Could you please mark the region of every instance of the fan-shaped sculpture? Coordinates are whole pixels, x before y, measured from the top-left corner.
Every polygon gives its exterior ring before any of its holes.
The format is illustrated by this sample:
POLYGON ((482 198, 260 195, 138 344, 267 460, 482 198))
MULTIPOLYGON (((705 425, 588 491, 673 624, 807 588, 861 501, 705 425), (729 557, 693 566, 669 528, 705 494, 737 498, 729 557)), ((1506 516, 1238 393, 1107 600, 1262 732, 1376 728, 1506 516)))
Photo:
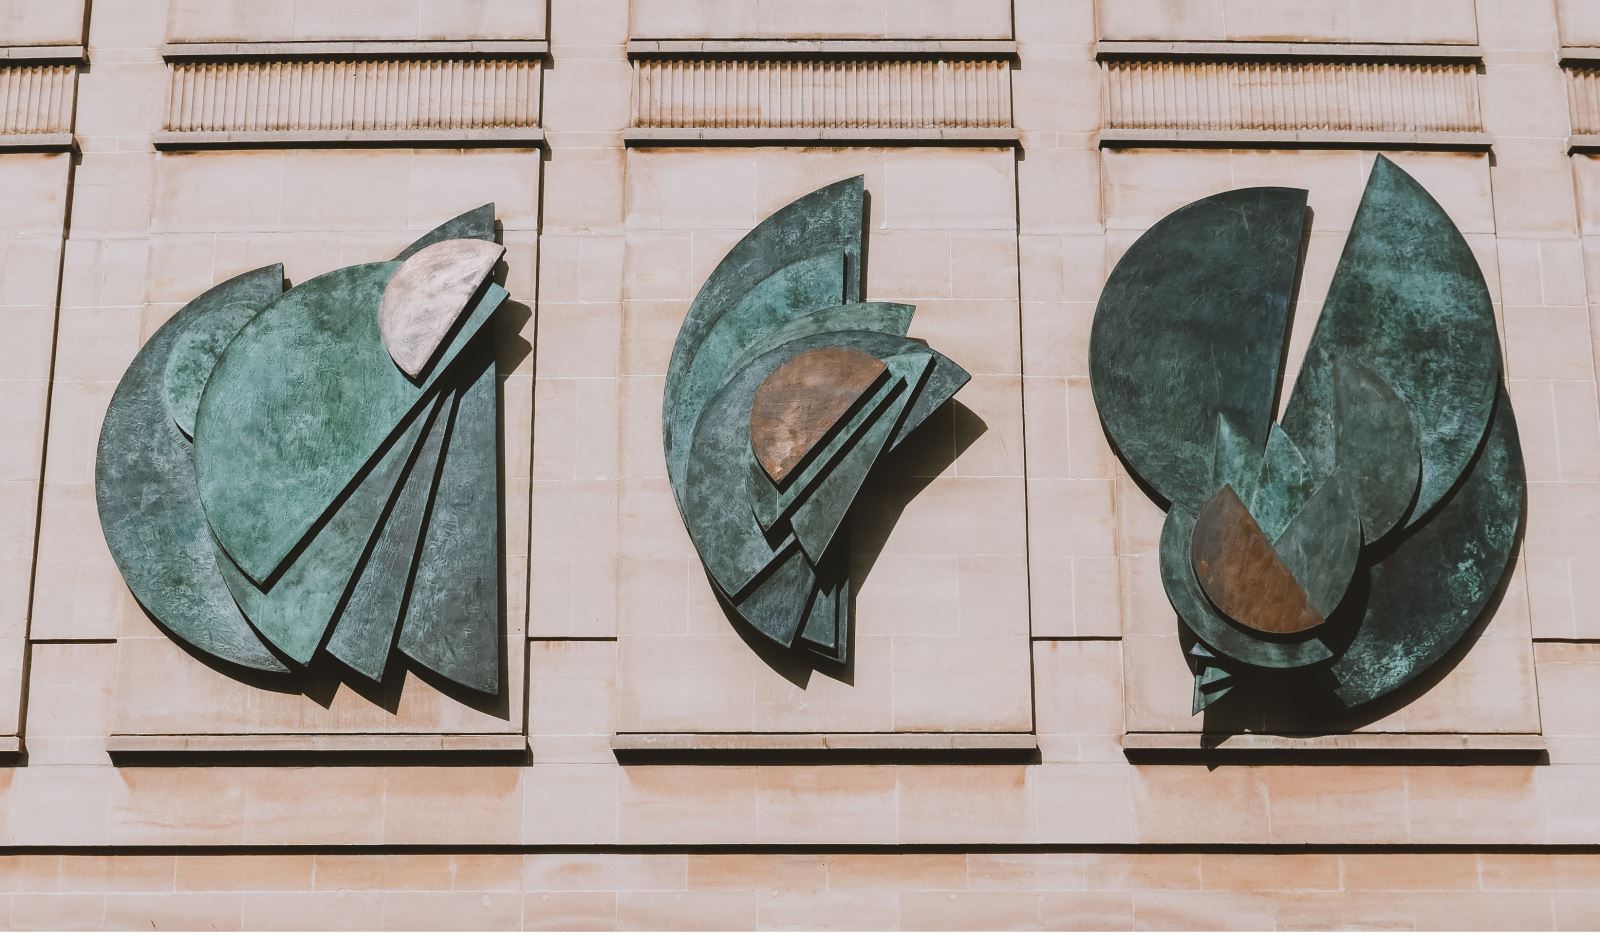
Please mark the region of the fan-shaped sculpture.
POLYGON ((500 256, 491 204, 459 217, 426 236, 393 261, 337 269, 284 292, 281 264, 231 278, 194 300, 158 330, 131 363, 108 408, 98 446, 95 493, 107 543, 131 591, 155 620, 193 649, 232 664, 267 672, 296 672, 323 650, 365 677, 381 680, 395 646, 421 666, 474 691, 497 693, 500 669, 498 410, 492 337, 486 327, 507 293, 488 278, 500 256))
POLYGON ((969 380, 967 372, 924 344, 906 338, 914 307, 862 301, 864 181, 859 177, 832 184, 795 201, 760 224, 729 252, 705 283, 687 313, 670 360, 663 407, 663 430, 669 479, 683 519, 721 600, 739 619, 778 644, 840 663, 848 656, 850 615, 847 516, 872 468, 969 380))
POLYGON ((1378 156, 1281 423, 1273 422, 1307 210, 1306 191, 1280 188, 1243 189, 1212 196, 1171 213, 1134 244, 1111 275, 1096 313, 1089 347, 1092 389, 1105 429, 1131 471, 1170 505, 1159 549, 1166 593, 1194 638, 1188 641, 1196 713, 1266 669, 1323 669, 1339 706, 1359 706, 1397 689, 1440 660, 1479 621, 1509 566, 1520 525, 1524 478, 1514 416, 1502 386, 1497 330, 1489 293, 1472 251, 1446 213, 1418 183, 1389 160, 1378 156))

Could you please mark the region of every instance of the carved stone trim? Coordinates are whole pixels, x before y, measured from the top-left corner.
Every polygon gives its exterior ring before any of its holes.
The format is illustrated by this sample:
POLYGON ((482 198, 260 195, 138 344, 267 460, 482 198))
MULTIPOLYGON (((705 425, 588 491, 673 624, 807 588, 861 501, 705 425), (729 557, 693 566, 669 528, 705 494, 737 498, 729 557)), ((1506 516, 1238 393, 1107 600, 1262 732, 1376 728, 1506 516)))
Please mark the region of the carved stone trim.
POLYGON ((800 56, 834 55, 909 56, 1015 56, 1017 43, 1007 40, 928 40, 817 40, 795 39, 769 40, 663 40, 635 39, 628 42, 629 57, 655 56, 733 55, 800 56))
POLYGON ((1475 45, 1438 44, 1324 43, 1281 42, 1252 42, 1117 41, 1102 40, 1096 44, 1096 57, 1105 61, 1114 58, 1235 59, 1261 59, 1278 58, 1300 60, 1322 59, 1340 61, 1380 60, 1390 62, 1412 60, 1451 60, 1482 61, 1482 50, 1475 45))
POLYGON ((1253 142, 1307 145, 1405 145, 1473 149, 1488 145, 1482 127, 1476 65, 1463 61, 1376 61, 1164 59, 1144 58, 1104 60, 1104 102, 1108 120, 1101 145, 1130 144, 1145 141, 1195 144, 1253 142))
POLYGON ((688 761, 714 754, 717 758, 732 760, 736 754, 787 753, 872 753, 883 759, 896 752, 915 754, 923 759, 957 763, 974 760, 982 755, 1007 756, 1022 762, 1038 751, 1038 737, 1029 733, 625 733, 614 734, 611 746, 621 760, 688 761))
POLYGON ((71 145, 78 68, 71 64, 0 64, 0 149, 69 149, 71 145))
POLYGON ((1568 98, 1574 147, 1579 147, 1581 139, 1600 135, 1600 62, 1591 62, 1579 67, 1569 67, 1566 71, 1568 86, 1568 98))
POLYGON ((785 58, 748 54, 740 56, 674 56, 636 58, 631 142, 672 143, 758 141, 871 140, 879 142, 1013 140, 1010 61, 997 57, 820 55, 785 58))
POLYGON ((542 40, 406 41, 368 41, 242 42, 179 42, 166 44, 161 53, 167 61, 190 59, 287 58, 329 56, 427 58, 445 56, 463 57, 476 56, 542 58, 548 54, 548 43, 542 40))
POLYGON ((40 45, 38 46, 0 46, 0 62, 16 63, 21 62, 46 62, 60 64, 80 64, 86 60, 85 48, 81 45, 40 45))
POLYGON ((170 59, 168 107, 163 132, 155 139, 158 148, 285 145, 299 143, 530 145, 542 141, 539 125, 541 63, 535 58, 478 57, 384 58, 350 55, 308 57, 248 57, 219 61, 183 58, 170 59))

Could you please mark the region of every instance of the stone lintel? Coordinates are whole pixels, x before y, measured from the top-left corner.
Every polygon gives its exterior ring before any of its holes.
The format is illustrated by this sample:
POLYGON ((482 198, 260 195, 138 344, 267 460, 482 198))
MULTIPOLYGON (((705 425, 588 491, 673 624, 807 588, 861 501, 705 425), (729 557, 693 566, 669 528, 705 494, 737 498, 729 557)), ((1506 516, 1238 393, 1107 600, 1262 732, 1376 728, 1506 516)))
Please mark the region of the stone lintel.
POLYGON ((834 56, 937 57, 975 57, 998 58, 1015 57, 1017 50, 1016 42, 1004 40, 829 40, 807 39, 779 40, 663 40, 636 39, 628 41, 629 58, 660 56, 834 56))
POLYGON ((36 46, 0 46, 0 62, 8 64, 26 63, 81 64, 87 60, 85 47, 81 45, 38 45, 36 46))
POLYGON ((837 128, 801 127, 797 128, 632 128, 625 132, 624 140, 627 146, 696 146, 725 144, 806 145, 824 145, 835 142, 856 145, 924 145, 931 144, 1010 147, 1018 144, 1019 132, 1010 128, 837 128))
POLYGON ((1102 40, 1096 44, 1095 57, 1101 60, 1123 58, 1281 59, 1364 60, 1448 60, 1475 62, 1482 61, 1482 50, 1477 45, 1299 42, 1252 42, 1116 41, 1102 40))
POLYGON ((215 754, 356 753, 512 753, 528 749, 526 736, 507 734, 294 734, 163 735, 113 734, 107 738, 106 751, 114 757, 162 756, 215 754))
POLYGON ((1490 150, 1492 138, 1489 134, 1473 132, 1334 131, 1324 130, 1269 130, 1265 129, 1209 130, 1146 128, 1108 128, 1100 134, 1100 147, 1109 149, 1166 147, 1221 148, 1261 145, 1286 148, 1336 147, 1366 149, 1402 149, 1480 152, 1490 150))
POLYGON ((1159 761, 1162 754, 1189 756, 1203 753, 1225 761, 1248 761, 1251 754, 1262 756, 1302 753, 1329 754, 1343 753, 1362 754, 1418 754, 1473 753, 1511 755, 1521 754, 1531 759, 1546 751, 1545 739, 1535 734, 1404 733, 1351 733, 1301 737, 1246 733, 1235 734, 1180 732, 1129 732, 1122 736, 1122 747, 1132 761, 1159 761))
POLYGON ((612 749, 619 752, 649 753, 782 752, 947 752, 954 753, 1001 752, 1030 753, 1037 750, 1037 737, 1031 733, 666 733, 618 733, 613 736, 612 749))
POLYGON ((311 145, 411 147, 415 148, 540 147, 544 144, 544 132, 537 127, 513 128, 463 129, 437 128, 357 131, 349 130, 311 131, 306 130, 256 131, 161 132, 153 135, 153 144, 157 150, 248 149, 311 145))
POLYGON ((46 133, 0 134, 0 152, 31 151, 58 152, 68 152, 77 150, 77 144, 73 133, 66 132, 46 133))
POLYGON ((472 41, 317 41, 295 42, 186 42, 165 44, 162 49, 162 57, 169 61, 204 59, 239 59, 256 57, 293 58, 330 56, 387 57, 495 57, 542 58, 548 55, 549 43, 541 40, 501 41, 476 40, 472 41))

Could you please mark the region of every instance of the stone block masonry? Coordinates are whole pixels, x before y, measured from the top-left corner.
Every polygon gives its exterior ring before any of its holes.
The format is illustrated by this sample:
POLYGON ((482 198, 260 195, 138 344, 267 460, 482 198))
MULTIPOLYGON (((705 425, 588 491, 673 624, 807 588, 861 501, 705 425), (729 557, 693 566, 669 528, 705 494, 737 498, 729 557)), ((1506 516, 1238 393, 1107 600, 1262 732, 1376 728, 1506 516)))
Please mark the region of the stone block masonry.
POLYGON ((1600 928, 1600 428, 1595 317, 1600 298, 1600 19, 1580 0, 122 0, 0 0, 0 672, 0 927, 163 928, 1600 928), (1311 204, 1285 370, 1293 382, 1378 152, 1419 180, 1462 231, 1488 281, 1528 473, 1525 534, 1492 615, 1439 670, 1396 699, 1311 735, 1190 716, 1191 681, 1156 561, 1162 517, 1106 441, 1088 384, 1088 331, 1109 270, 1149 227, 1182 204, 1239 186, 1303 187, 1311 204), (378 690, 327 673, 295 689, 244 680, 195 659, 153 625, 117 575, 94 510, 94 455, 105 407, 136 350, 186 302, 220 281, 281 260, 289 284, 398 251, 443 219, 495 202, 509 299, 497 326, 505 691, 486 704, 412 672, 378 690), (913 332, 974 377, 861 496, 850 533, 856 633, 849 669, 798 670, 733 632, 677 514, 662 453, 661 404, 671 344, 700 285, 743 234, 796 197, 857 174, 865 177, 865 296, 916 305, 913 332))

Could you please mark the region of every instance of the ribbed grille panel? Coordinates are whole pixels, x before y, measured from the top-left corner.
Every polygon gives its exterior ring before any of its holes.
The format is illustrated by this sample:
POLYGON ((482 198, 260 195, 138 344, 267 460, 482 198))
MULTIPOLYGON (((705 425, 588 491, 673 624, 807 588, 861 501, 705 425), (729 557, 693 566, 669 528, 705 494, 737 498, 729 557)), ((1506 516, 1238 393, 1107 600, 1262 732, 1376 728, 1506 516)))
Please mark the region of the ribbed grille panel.
POLYGON ((0 67, 0 134, 13 135, 55 134, 71 132, 77 67, 70 65, 22 65, 0 67))
POLYGON ((208 62, 178 62, 171 65, 166 131, 179 133, 278 132, 285 133, 347 131, 352 133, 537 127, 539 63, 531 60, 465 59, 303 59, 208 62))
POLYGON ((1572 129, 1573 134, 1590 135, 1600 134, 1600 68, 1595 67, 1573 68, 1568 71, 1569 95, 1572 129))
POLYGON ((1012 124, 1010 67, 1007 61, 991 59, 898 59, 650 58, 635 61, 634 126, 639 128, 770 129, 799 128, 881 129, 1010 128, 1012 124))
POLYGON ((1109 123, 1112 128, 1211 131, 1250 130, 1280 131, 1475 132, 1482 131, 1476 71, 1468 63, 1166 61, 1111 61, 1105 67, 1109 123))

